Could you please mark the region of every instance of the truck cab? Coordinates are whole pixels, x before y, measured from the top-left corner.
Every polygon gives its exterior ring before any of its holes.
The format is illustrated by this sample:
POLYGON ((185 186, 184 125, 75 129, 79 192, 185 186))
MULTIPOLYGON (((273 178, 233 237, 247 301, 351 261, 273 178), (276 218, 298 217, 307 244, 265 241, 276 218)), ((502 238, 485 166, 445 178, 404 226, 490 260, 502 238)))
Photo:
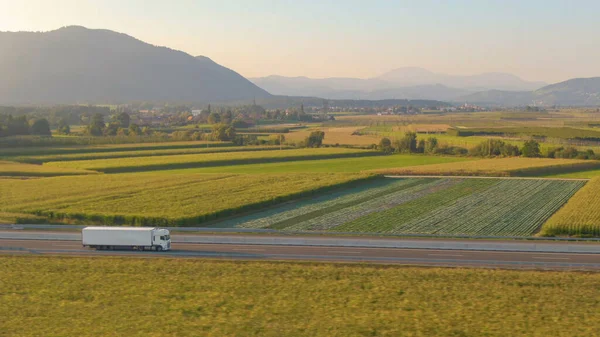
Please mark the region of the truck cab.
POLYGON ((153 233, 153 246, 157 247, 160 246, 162 251, 163 250, 170 250, 171 246, 171 241, 170 234, 169 230, 165 229, 156 229, 153 233))

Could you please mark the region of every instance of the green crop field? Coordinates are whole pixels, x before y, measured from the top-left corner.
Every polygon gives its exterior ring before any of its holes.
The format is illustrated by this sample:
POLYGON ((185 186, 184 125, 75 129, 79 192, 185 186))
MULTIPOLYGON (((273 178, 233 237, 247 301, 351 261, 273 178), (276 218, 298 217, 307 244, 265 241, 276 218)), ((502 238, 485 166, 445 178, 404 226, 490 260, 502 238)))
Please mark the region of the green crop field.
POLYGON ((366 157, 327 159, 277 162, 278 163, 252 164, 201 168, 191 169, 160 171, 169 174, 174 172, 181 173, 244 173, 251 174, 274 173, 295 173, 310 172, 319 173, 342 172, 357 172, 368 170, 389 168, 459 162, 466 161, 473 161, 473 158, 451 157, 416 155, 399 155, 395 155, 366 157))
POLYGON ((281 175, 165 174, 141 173, 135 174, 96 175, 49 178, 26 180, 0 179, 0 212, 13 213, 24 213, 42 216, 53 221, 113 224, 162 225, 180 226, 185 225, 197 225, 202 222, 217 217, 280 202, 303 195, 317 193, 324 188, 330 188, 343 184, 371 177, 366 174, 291 174, 281 175))
POLYGON ((540 235, 547 236, 600 236, 600 178, 596 177, 589 181, 587 185, 571 198, 564 207, 557 212, 542 228, 540 235))
POLYGON ((508 180, 504 179, 462 179, 410 178, 406 179, 380 179, 335 193, 294 203, 223 221, 215 225, 219 227, 263 228, 289 231, 320 231, 364 233, 415 234, 495 236, 530 236, 576 192, 584 185, 584 181, 529 179, 508 180))
POLYGON ((97 174, 97 172, 71 168, 50 167, 39 165, 27 164, 5 161, 0 161, 0 177, 48 177, 59 176, 78 175, 97 174))
POLYGON ((372 172, 389 175, 432 175, 455 176, 537 176, 562 173, 583 171, 592 169, 596 169, 600 167, 600 161, 568 159, 536 158, 511 157, 509 158, 499 158, 436 164, 411 167, 405 167, 375 170, 372 172))
POLYGON ((243 152, 264 151, 286 149, 290 148, 286 146, 229 146, 211 147, 206 145, 203 147, 198 147, 175 149, 145 149, 134 151, 101 152, 83 153, 58 154, 48 155, 26 156, 19 156, 11 157, 11 160, 20 162, 41 164, 46 162, 63 161, 95 160, 100 159, 125 158, 150 157, 193 154, 214 153, 237 152, 243 152))
POLYGON ((338 337, 359 336, 419 336, 436 337, 459 336, 596 336, 600 328, 600 314, 598 310, 600 274, 596 273, 456 269, 327 264, 260 262, 238 262, 191 259, 83 258, 24 256, 0 256, 0 302, 2 336, 203 336, 210 337, 233 336, 247 337, 314 336, 338 337))
POLYGON ((175 169, 242 164, 295 161, 320 159, 377 156, 382 154, 380 152, 342 148, 321 148, 315 149, 299 149, 276 151, 242 152, 200 154, 148 157, 110 159, 62 162, 51 162, 44 165, 54 167, 94 170, 107 173, 130 172, 157 170, 175 169))

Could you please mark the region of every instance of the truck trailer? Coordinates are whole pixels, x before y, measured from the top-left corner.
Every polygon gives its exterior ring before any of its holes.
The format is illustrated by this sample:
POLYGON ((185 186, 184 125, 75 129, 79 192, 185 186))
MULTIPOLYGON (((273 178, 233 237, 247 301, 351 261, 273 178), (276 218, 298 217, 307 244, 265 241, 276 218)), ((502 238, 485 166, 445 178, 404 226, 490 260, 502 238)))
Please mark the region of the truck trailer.
POLYGON ((171 246, 170 232, 166 229, 143 227, 85 227, 82 231, 82 243, 83 247, 93 248, 98 250, 109 249, 155 250, 156 251, 163 251, 170 250, 171 246))

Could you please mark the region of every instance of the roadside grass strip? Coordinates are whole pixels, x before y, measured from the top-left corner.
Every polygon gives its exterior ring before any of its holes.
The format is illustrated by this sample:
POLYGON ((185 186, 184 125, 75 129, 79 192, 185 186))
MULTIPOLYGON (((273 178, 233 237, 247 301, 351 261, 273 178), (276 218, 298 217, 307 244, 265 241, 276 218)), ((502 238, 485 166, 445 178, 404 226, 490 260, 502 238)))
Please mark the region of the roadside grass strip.
POLYGON ((454 235, 459 234, 493 236, 527 236, 532 234, 585 183, 581 181, 514 180, 505 180, 485 190, 462 198, 447 207, 438 208, 431 212, 403 224, 399 224, 392 232, 397 233, 448 234, 454 235))
POLYGON ((428 194, 437 192, 445 189, 459 182, 459 180, 441 179, 435 179, 415 186, 374 198, 370 198, 359 204, 349 205, 338 210, 333 210, 313 218, 302 221, 282 229, 289 231, 322 231, 329 230, 338 226, 374 212, 379 212, 418 198, 428 194))
POLYGON ((347 232, 386 233, 395 233, 399 232, 408 233, 421 233, 417 231, 413 232, 399 228, 399 224, 403 224, 413 219, 417 218, 435 210, 450 205, 459 199, 477 192, 481 191, 499 183, 499 180, 481 179, 466 179, 453 186, 448 188, 441 193, 433 193, 398 206, 381 212, 376 212, 339 226, 332 229, 332 231, 347 232))
POLYGON ((210 227, 229 228, 233 227, 244 228, 266 228, 283 222, 287 220, 302 216, 313 212, 343 204, 362 202, 363 199, 405 188, 407 185, 414 186, 414 179, 400 179, 396 180, 392 179, 379 178, 379 179, 367 182, 362 182, 356 186, 341 190, 335 191, 329 194, 304 200, 295 201, 269 209, 223 221, 216 224, 210 227))

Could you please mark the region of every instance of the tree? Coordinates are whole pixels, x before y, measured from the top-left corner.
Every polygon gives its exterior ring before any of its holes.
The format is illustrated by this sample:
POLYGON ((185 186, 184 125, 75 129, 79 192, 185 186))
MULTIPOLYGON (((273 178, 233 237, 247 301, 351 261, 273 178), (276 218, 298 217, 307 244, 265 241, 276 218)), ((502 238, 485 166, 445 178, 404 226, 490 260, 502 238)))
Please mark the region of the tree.
POLYGON ((306 147, 310 147, 312 148, 321 146, 324 138, 326 134, 322 131, 313 131, 306 139, 305 141, 306 147))
POLYGON ((117 124, 118 122, 119 127, 124 128, 128 128, 130 124, 130 116, 129 114, 125 112, 120 112, 122 113, 117 114, 114 119, 117 124))
POLYGON ((100 113, 95 113, 92 117, 90 124, 89 124, 87 129, 87 133, 93 136, 102 136, 104 132, 106 126, 104 120, 104 116, 100 113))
POLYGON ((70 134, 70 126, 67 119, 66 118, 62 118, 59 122, 58 126, 58 130, 57 128, 59 134, 66 135, 70 134))
POLYGON ((32 123, 31 128, 31 135, 50 136, 51 134, 50 127, 47 119, 43 118, 41 119, 37 119, 32 123))
POLYGON ((221 119, 220 115, 214 112, 212 112, 208 117, 208 123, 211 124, 216 124, 220 123, 221 119))
POLYGON ((534 140, 530 140, 525 142, 521 150, 522 155, 525 157, 539 157, 540 155, 540 148, 539 143, 534 140))
POLYGON ((437 138, 433 137, 429 137, 426 142, 425 149, 425 153, 431 154, 435 153, 438 146, 438 142, 437 138))
POLYGON ((137 124, 134 123, 129 125, 129 135, 133 135, 131 136, 138 135, 142 135, 143 133, 141 129, 137 124))
POLYGON ((416 133, 412 132, 407 132, 402 139, 398 140, 397 143, 397 151, 403 153, 413 153, 417 151, 417 137, 416 133))
POLYGON ((226 141, 230 141, 236 138, 236 130, 232 126, 225 124, 215 124, 212 129, 212 134, 211 136, 213 140, 226 141))
POLYGON ((381 151, 385 153, 391 153, 393 150, 391 142, 389 138, 382 138, 379 143, 378 148, 381 151))
POLYGON ((425 148, 426 144, 425 140, 421 139, 418 142, 418 144, 416 150, 417 153, 423 153, 425 152, 425 148))

